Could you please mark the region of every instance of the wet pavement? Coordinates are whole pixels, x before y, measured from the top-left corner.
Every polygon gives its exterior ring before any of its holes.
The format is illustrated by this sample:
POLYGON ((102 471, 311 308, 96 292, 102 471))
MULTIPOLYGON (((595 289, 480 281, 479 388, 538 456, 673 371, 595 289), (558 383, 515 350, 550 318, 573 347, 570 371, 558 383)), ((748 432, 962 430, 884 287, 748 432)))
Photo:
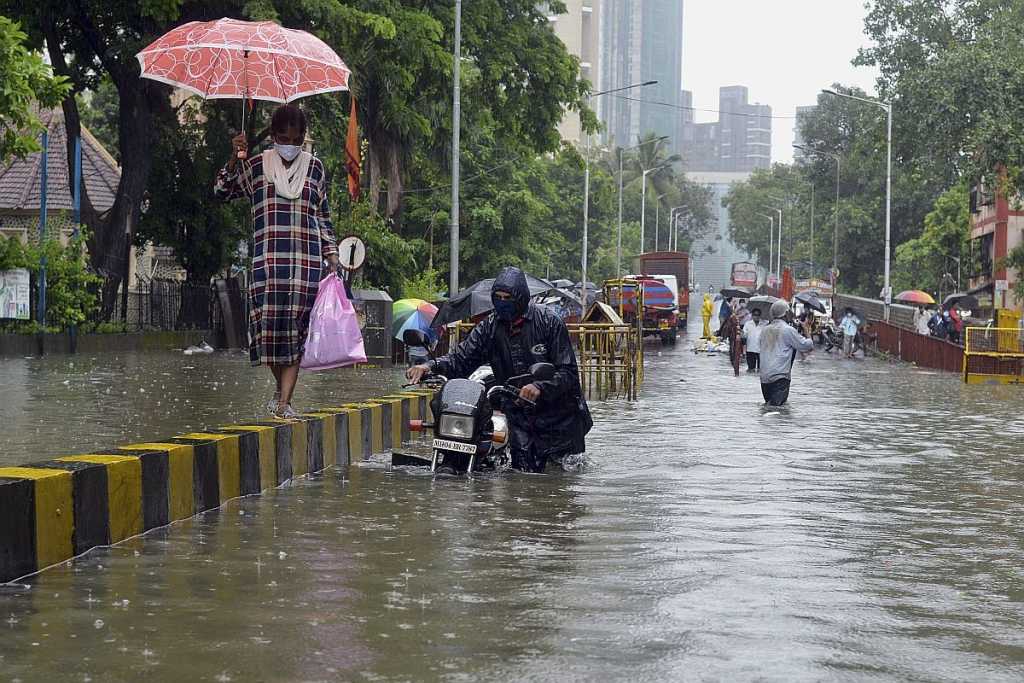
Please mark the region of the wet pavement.
MULTIPOLYGON (((0 358, 0 422, 3 432, 0 466, 8 466, 191 432, 255 417, 266 418, 266 404, 272 397, 275 385, 267 368, 251 368, 247 354, 238 351, 186 356, 180 350, 80 355, 52 355, 41 358, 0 358)), ((293 402, 298 411, 318 406, 336 405, 384 395, 396 386, 401 371, 389 368, 361 368, 302 374, 293 402)))
MULTIPOLYGON (((724 358, 692 354, 685 342, 659 356, 652 346, 641 401, 596 404, 588 467, 583 472, 436 480, 375 462, 293 483, 44 572, 25 587, 0 588, 0 680, 99 681, 569 680, 1020 680, 1024 674, 1024 540, 1019 528, 1024 501, 1018 452, 1024 396, 1019 387, 963 386, 955 376, 876 361, 843 361, 818 352, 796 369, 789 408, 763 408, 755 376, 733 378, 724 358)), ((123 428, 147 436, 148 413, 123 428)), ((222 417, 209 405, 196 426, 222 417)), ((255 399, 233 406, 253 410, 255 399)), ((102 430, 84 427, 92 439, 102 430)))

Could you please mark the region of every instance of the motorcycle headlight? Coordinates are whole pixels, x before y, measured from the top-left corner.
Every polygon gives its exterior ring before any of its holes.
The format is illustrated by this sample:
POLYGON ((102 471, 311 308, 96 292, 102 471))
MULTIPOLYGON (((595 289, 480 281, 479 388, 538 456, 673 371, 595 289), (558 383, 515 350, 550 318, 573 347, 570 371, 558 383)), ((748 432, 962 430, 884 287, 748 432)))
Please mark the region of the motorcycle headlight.
POLYGON ((472 437, 474 432, 474 418, 466 416, 443 414, 441 418, 438 431, 441 436, 451 438, 464 439, 468 439, 472 437))

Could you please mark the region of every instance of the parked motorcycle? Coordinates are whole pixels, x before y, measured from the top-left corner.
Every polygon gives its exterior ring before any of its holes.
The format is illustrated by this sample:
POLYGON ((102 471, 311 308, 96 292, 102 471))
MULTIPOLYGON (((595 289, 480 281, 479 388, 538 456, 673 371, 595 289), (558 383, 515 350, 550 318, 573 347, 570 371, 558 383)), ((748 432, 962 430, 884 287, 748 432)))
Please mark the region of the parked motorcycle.
MULTIPOLYGON (((435 421, 431 423, 420 420, 410 421, 410 430, 417 432, 433 430, 431 472, 437 472, 440 466, 454 474, 471 473, 475 471, 504 469, 510 462, 507 446, 509 432, 506 418, 499 410, 504 401, 515 401, 529 410, 536 407, 535 402, 519 397, 520 388, 531 382, 549 380, 555 375, 555 367, 547 362, 532 365, 528 374, 511 378, 504 384, 496 384, 490 367, 482 366, 467 379, 450 379, 438 374, 425 375, 420 384, 436 391, 430 406, 435 421)), ((411 346, 425 346, 422 332, 408 329, 403 335, 404 344, 411 346)))

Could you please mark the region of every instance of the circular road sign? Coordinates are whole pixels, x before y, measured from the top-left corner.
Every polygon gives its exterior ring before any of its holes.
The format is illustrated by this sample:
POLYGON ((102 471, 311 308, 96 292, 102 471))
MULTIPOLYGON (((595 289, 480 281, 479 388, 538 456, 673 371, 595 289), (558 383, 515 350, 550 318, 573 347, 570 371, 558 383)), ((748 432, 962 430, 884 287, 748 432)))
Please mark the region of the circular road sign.
POLYGON ((358 237, 353 234, 344 238, 340 241, 338 246, 339 258, 339 264, 342 269, 351 272, 358 270, 363 265, 366 255, 366 248, 364 242, 358 237))

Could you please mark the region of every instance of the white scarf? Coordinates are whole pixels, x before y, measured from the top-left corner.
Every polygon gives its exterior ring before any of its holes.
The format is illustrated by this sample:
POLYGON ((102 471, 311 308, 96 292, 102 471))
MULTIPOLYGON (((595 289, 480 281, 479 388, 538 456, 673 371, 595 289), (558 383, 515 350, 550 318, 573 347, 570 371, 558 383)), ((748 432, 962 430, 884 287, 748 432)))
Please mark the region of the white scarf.
POLYGON ((286 199, 294 200, 300 197, 312 158, 311 154, 303 150, 290 166, 285 166, 283 161, 275 150, 270 149, 263 152, 262 157, 264 173, 268 180, 274 184, 276 194, 286 199))

